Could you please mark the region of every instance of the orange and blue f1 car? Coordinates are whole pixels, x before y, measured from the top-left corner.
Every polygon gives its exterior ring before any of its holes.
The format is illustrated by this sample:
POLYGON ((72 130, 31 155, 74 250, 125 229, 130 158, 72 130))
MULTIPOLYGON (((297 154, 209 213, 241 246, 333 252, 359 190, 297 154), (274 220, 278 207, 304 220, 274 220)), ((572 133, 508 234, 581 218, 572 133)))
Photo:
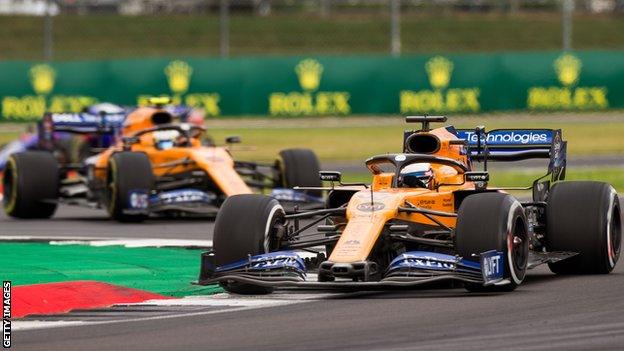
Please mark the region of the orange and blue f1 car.
MULTIPOLYGON (((318 178, 319 164, 316 155, 308 149, 289 149, 281 151, 276 161, 266 163, 235 161, 228 146, 218 146, 201 138, 205 130, 202 124, 185 122, 164 106, 158 105, 154 107, 140 107, 127 114, 57 113, 47 114, 41 124, 38 149, 14 153, 9 156, 4 173, 4 209, 8 215, 19 218, 46 218, 53 215, 59 203, 107 209, 112 218, 122 221, 140 221, 151 215, 214 215, 227 196, 272 190, 272 196, 289 205, 296 204, 305 207, 318 207, 320 191, 294 191, 293 186, 320 186, 321 182, 318 178), (89 147, 75 163, 58 156, 55 137, 59 132, 91 136, 94 140, 107 142, 89 147)), ((225 141, 230 145, 241 141, 238 137, 230 137, 225 141)))
POLYGON ((461 281, 468 291, 511 291, 521 284, 528 269, 546 263, 557 274, 592 274, 609 273, 618 261, 621 241, 621 217, 618 197, 613 187, 606 183, 583 181, 565 181, 566 144, 559 129, 486 130, 483 126, 469 131, 456 129, 452 126, 430 129, 430 123, 447 121, 443 116, 407 116, 407 122, 422 123, 421 129, 405 131, 403 152, 373 156, 365 164, 372 174, 372 184, 343 184, 339 172, 320 172, 320 179, 332 182, 324 209, 286 213, 276 200, 263 195, 240 195, 227 198, 216 220, 213 251, 202 254, 200 284, 219 284, 232 293, 267 293, 276 288, 380 289, 412 287, 446 281, 461 281), (517 161, 535 158, 548 159, 548 171, 524 190, 532 190, 532 200, 522 201, 507 193, 511 188, 489 187, 488 162, 517 161))

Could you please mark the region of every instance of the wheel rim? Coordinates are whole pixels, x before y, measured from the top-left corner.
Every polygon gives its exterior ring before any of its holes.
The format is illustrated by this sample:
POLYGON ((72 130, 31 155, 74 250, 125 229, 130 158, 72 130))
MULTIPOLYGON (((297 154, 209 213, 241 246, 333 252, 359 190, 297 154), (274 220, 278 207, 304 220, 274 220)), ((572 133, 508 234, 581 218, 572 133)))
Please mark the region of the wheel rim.
POLYGON ((280 243, 276 239, 276 234, 280 227, 284 224, 285 220, 284 218, 285 214, 283 209, 281 205, 277 205, 271 210, 266 228, 263 246, 265 254, 279 249, 280 243))
POLYGON ((511 253, 510 269, 513 269, 520 280, 523 279, 528 261, 528 234, 522 217, 517 217, 511 233, 508 236, 508 248, 511 253))
POLYGON ((619 258, 621 241, 621 229, 620 210, 618 206, 614 206, 612 211, 611 219, 609 224, 608 233, 609 240, 608 245, 608 250, 609 264, 613 267, 619 258))

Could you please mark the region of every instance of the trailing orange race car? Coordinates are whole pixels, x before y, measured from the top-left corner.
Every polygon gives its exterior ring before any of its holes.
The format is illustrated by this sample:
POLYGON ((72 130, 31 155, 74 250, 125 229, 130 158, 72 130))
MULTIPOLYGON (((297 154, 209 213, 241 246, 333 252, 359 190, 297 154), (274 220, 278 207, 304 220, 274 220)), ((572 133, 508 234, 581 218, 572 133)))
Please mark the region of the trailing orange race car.
POLYGON ((619 258, 621 241, 621 215, 617 193, 608 183, 573 181, 564 182, 566 161, 566 142, 561 139, 561 130, 535 129, 485 131, 484 127, 468 130, 458 130, 451 126, 430 130, 429 123, 446 121, 446 117, 432 116, 407 117, 407 122, 423 123, 420 130, 405 132, 403 153, 378 155, 367 159, 366 164, 373 177, 371 185, 343 184, 339 172, 320 172, 320 179, 332 182, 324 209, 287 214, 275 199, 260 195, 238 195, 226 199, 216 220, 213 251, 202 254, 200 284, 219 284, 232 293, 268 293, 275 288, 384 289, 395 287, 409 287, 449 280, 462 282, 469 291, 511 291, 521 284, 528 269, 546 262, 554 273, 610 273, 619 258), (511 188, 490 188, 487 163, 491 161, 518 161, 533 158, 549 159, 548 172, 524 190, 533 190, 532 201, 520 201, 504 191, 511 188), (475 171, 476 162, 483 162, 483 171, 475 171), (301 218, 313 221, 301 227, 301 218))
MULTIPOLYGON (((11 216, 21 218, 46 218, 53 215, 59 203, 106 208, 112 218, 122 221, 141 221, 151 214, 170 215, 214 215, 227 196, 252 193, 256 190, 274 189, 272 195, 284 202, 314 205, 322 202, 319 191, 295 191, 289 188, 296 186, 320 186, 318 159, 310 149, 290 149, 281 151, 275 163, 264 164, 234 160, 228 147, 202 144, 201 136, 205 130, 202 125, 179 122, 161 101, 154 107, 140 107, 123 117, 83 113, 75 114, 49 114, 44 117, 41 140, 49 140, 56 130, 71 133, 109 133, 119 127, 118 135, 113 145, 79 163, 70 163, 55 157, 51 150, 18 152, 9 157, 3 179, 5 212, 11 216)), ((225 140, 229 144, 241 142, 237 136, 225 140)))

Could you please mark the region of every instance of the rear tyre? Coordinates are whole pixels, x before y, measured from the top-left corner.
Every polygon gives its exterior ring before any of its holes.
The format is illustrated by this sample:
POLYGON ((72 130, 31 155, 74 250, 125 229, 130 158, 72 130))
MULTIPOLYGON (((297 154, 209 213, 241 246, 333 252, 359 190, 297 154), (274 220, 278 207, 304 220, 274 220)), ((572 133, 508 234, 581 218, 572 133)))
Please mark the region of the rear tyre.
POLYGON ((148 217, 149 205, 149 194, 153 186, 153 176, 151 164, 146 154, 138 152, 120 152, 112 155, 109 160, 107 174, 107 184, 105 197, 108 212, 112 218, 121 222, 140 222, 148 217))
MULTIPOLYGON (((279 225, 284 223, 285 212, 280 204, 274 199, 260 194, 242 194, 228 197, 223 204, 216 218, 214 231, 213 242, 216 264, 219 266, 245 259, 250 255, 252 256, 277 250, 276 232, 279 225)), ((220 285, 229 292, 239 294, 266 294, 272 292, 273 288, 233 282, 227 282, 220 285)))
MULTIPOLYGON (((278 179, 276 183, 276 187, 292 188, 296 186, 315 187, 321 187, 322 183, 319 177, 320 165, 317 157, 313 151, 308 149, 287 149, 281 151, 276 162, 277 168, 279 170, 278 179)), ((323 193, 319 190, 306 190, 302 191, 308 195, 320 197, 323 193)))
POLYGON ((510 281, 510 284, 484 286, 480 284, 465 283, 465 288, 470 291, 480 292, 513 291, 523 280, 526 273, 529 251, 528 223, 522 206, 516 199, 507 194, 493 192, 470 195, 464 200, 459 208, 456 231, 456 246, 458 254, 465 259, 478 261, 480 259, 474 256, 486 251, 495 250, 503 252, 506 258, 504 272, 504 278, 510 281))
POLYGON ((27 151, 13 154, 9 157, 3 177, 3 184, 4 192, 3 205, 7 215, 17 218, 49 218, 54 214, 57 208, 57 204, 59 181, 59 166, 57 161, 51 153, 43 151, 27 151))
POLYGON ((551 251, 565 251, 578 252, 578 255, 553 263, 549 263, 549 267, 554 274, 605 274, 612 271, 620 256, 621 236, 622 231, 619 199, 615 190, 608 184, 600 182, 582 181, 556 183, 550 191, 547 204, 547 248, 551 251))

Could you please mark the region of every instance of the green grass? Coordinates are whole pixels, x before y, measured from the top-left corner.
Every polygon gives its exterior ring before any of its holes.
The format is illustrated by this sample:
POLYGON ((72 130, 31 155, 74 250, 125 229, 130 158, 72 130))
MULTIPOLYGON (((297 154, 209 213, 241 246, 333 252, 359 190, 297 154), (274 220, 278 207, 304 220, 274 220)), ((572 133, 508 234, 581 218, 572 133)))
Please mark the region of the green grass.
MULTIPOLYGON (((54 18, 54 58, 59 59, 84 59, 162 56, 217 55, 219 46, 219 18, 213 14, 194 14, 189 15, 135 16, 99 15, 82 16, 76 15, 64 15, 54 18)), ((267 54, 330 54, 353 53, 387 53, 389 49, 389 19, 387 11, 370 11, 357 13, 336 13, 324 19, 311 12, 278 13, 265 17, 237 14, 232 15, 230 33, 231 51, 232 55, 267 54)), ((559 13, 523 13, 516 15, 496 13, 450 13, 412 12, 404 13, 401 20, 404 53, 518 50, 559 50, 561 46, 561 24, 559 13)), ((42 59, 43 35, 43 19, 34 17, 0 16, 0 59, 42 59)), ((578 14, 574 20, 574 49, 624 49, 624 22, 618 16, 578 14)))
MULTIPOLYGON (((402 146, 402 131, 408 128, 399 117, 372 117, 356 119, 325 119, 285 121, 273 121, 257 126, 245 128, 234 127, 242 124, 251 125, 246 121, 232 121, 226 124, 220 122, 214 127, 208 122, 209 132, 217 142, 222 141, 227 135, 240 135, 243 141, 242 146, 235 146, 234 152, 237 157, 243 159, 272 160, 280 149, 292 147, 302 147, 314 149, 322 161, 331 163, 344 162, 362 162, 367 158, 376 154, 400 151, 402 146)), ((611 119, 589 114, 582 118, 575 118, 570 116, 552 115, 531 116, 518 114, 510 116, 457 117, 450 120, 456 127, 473 128, 477 125, 485 125, 488 129, 499 128, 562 128, 564 139, 568 141, 568 155, 572 157, 577 156, 624 154, 624 117, 613 115, 611 119)))
POLYGON ((190 250, 178 248, 126 248, 119 246, 96 247, 84 245, 50 245, 46 243, 24 243, 2 242, 0 246, 0 275, 6 280, 11 280, 14 285, 20 285, 83 280, 92 280, 144 290, 169 296, 205 295, 223 291, 217 286, 204 286, 192 285, 191 282, 198 280, 201 250, 190 250))
MULTIPOLYGON (((624 167, 620 168, 612 167, 600 167, 592 168, 568 169, 566 173, 566 180, 585 180, 600 181, 609 183, 619 192, 624 192, 624 167)), ((544 175, 545 171, 541 171, 531 170, 527 171, 517 170, 510 170, 504 171, 490 170, 490 177, 491 180, 489 184, 496 187, 526 187, 531 185, 533 181, 539 177, 544 175)), ((370 183, 372 177, 370 174, 360 173, 347 173, 342 175, 345 182, 363 182, 370 183)))
MULTIPOLYGON (((242 160, 273 161, 280 150, 295 147, 309 148, 315 150, 321 160, 326 163, 360 163, 372 155, 400 151, 402 146, 402 132, 409 127, 397 116, 380 117, 318 118, 288 119, 212 119, 207 122, 208 132, 217 143, 223 143, 226 136, 237 135, 241 136, 243 144, 234 146, 233 151, 236 158, 242 160)), ((488 129, 499 128, 562 128, 564 139, 568 141, 568 157, 600 155, 624 155, 624 117, 621 112, 597 114, 551 114, 529 115, 523 114, 501 115, 490 115, 452 118, 448 122, 458 127, 471 128, 477 125, 485 125, 488 129)), ((0 144, 14 140, 26 126, 17 124, 0 124, 0 144)))

